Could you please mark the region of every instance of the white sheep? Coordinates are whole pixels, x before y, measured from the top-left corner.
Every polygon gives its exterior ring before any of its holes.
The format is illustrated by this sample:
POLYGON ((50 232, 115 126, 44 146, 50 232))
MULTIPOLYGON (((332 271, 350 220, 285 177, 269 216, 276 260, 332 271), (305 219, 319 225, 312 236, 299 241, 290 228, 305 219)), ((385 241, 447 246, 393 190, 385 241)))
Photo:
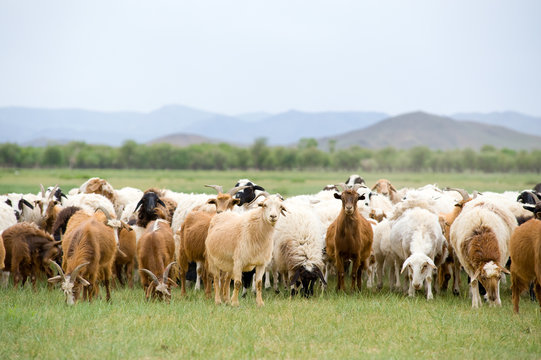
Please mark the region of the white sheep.
POLYGON ((434 213, 424 208, 415 207, 407 210, 392 224, 390 237, 391 241, 391 248, 402 264, 402 268, 401 272, 408 270, 409 287, 408 292, 408 296, 415 296, 415 290, 421 289, 424 281, 427 294, 427 300, 433 299, 432 288, 432 283, 433 273, 446 256, 444 253, 444 247, 445 239, 443 235, 438 216, 434 213))
POLYGON ((114 206, 111 201, 104 196, 98 194, 90 193, 91 194, 84 193, 80 193, 82 194, 69 195, 65 203, 65 207, 72 206, 80 207, 83 210, 90 215, 91 215, 100 207, 106 210, 109 214, 113 215, 116 214, 114 206))
POLYGON ((221 303, 220 288, 220 272, 226 273, 225 280, 221 283, 226 296, 229 291, 229 279, 234 278, 234 291, 230 302, 234 306, 239 306, 238 295, 242 284, 241 280, 243 271, 251 271, 255 266, 256 272, 256 302, 258 306, 263 306, 262 293, 262 278, 266 267, 272 259, 273 244, 272 237, 278 218, 287 210, 283 205, 283 199, 279 194, 271 195, 263 193, 266 198, 260 203, 258 208, 241 214, 233 212, 224 212, 213 217, 209 227, 206 243, 206 253, 209 271, 214 277, 215 300, 217 304, 221 303))

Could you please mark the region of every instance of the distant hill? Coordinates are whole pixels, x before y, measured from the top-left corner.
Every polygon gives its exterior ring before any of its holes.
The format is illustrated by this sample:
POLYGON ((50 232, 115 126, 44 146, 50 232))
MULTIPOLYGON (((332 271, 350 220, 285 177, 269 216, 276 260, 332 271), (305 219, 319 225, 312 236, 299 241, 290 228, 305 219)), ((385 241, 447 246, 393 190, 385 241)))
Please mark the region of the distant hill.
POLYGON ((336 136, 319 139, 320 147, 327 149, 331 138, 336 140, 336 148, 346 148, 353 145, 370 148, 382 148, 390 146, 401 149, 411 148, 417 146, 426 146, 432 149, 439 149, 443 150, 468 147, 478 149, 485 145, 492 145, 498 148, 527 149, 541 148, 541 137, 528 135, 498 126, 494 126, 473 122, 455 120, 447 117, 443 117, 421 112, 414 112, 386 119, 364 129, 349 132, 336 136))
POLYGON ((184 147, 197 144, 208 143, 221 143, 225 141, 201 136, 200 135, 183 133, 179 133, 166 136, 151 140, 146 144, 153 145, 153 144, 166 143, 180 147, 184 147))
POLYGON ((537 135, 541 136, 541 117, 537 117, 526 115, 517 112, 508 111, 504 112, 478 113, 457 113, 450 116, 452 118, 459 120, 466 120, 501 126, 509 128, 519 132, 525 133, 531 135, 537 135))

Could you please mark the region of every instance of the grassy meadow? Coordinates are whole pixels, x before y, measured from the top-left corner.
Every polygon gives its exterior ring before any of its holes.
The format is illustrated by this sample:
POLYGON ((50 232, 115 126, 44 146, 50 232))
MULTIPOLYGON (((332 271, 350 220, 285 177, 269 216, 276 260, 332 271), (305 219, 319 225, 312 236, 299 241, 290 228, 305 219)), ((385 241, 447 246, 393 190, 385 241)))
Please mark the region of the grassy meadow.
MULTIPOLYGON (((365 288, 356 294, 335 294, 335 281, 332 277, 328 291, 309 299, 291 298, 285 293, 275 294, 272 290, 263 292, 265 307, 256 308, 254 294, 240 300, 240 307, 218 306, 190 288, 186 298, 181 298, 179 289, 174 289, 171 303, 145 302, 142 288, 113 290, 111 304, 102 299, 67 307, 60 289, 48 290, 43 282, 35 293, 28 285, 24 289, 0 288, 0 359, 153 359, 176 358, 341 358, 420 358, 461 359, 468 358, 541 359, 541 312, 538 304, 530 301, 525 293, 520 304, 520 315, 512 315, 510 281, 502 286, 501 294, 503 307, 472 310, 465 278, 462 282, 461 296, 455 298, 451 293, 437 294, 429 303, 420 292, 414 299, 388 290, 387 282, 380 293, 365 288)), ((171 188, 176 191, 213 193, 202 184, 233 185, 240 178, 249 178, 273 192, 279 192, 285 196, 317 192, 326 184, 345 181, 349 173, 291 172, 141 171, 87 170, 25 170, 3 169, 0 173, 0 192, 38 192, 40 182, 47 186, 57 183, 66 191, 93 176, 105 178, 115 187, 132 186, 144 189, 151 186, 171 188)), ((381 176, 390 179, 396 187, 414 187, 432 183, 444 186, 462 187, 470 191, 498 191, 527 189, 541 181, 539 174, 489 174, 371 173, 363 175, 370 186, 381 176)))

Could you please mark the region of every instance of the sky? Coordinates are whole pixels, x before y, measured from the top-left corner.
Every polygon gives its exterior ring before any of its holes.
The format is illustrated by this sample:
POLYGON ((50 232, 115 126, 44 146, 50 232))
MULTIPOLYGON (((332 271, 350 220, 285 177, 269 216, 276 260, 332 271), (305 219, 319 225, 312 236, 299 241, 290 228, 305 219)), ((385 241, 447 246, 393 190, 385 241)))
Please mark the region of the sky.
POLYGON ((446 1, 432 0, 333 1, 304 0, 112 1, 0 0, 0 106, 14 106, 148 112, 169 104, 177 104, 230 115, 252 112, 276 113, 293 109, 305 111, 379 111, 394 115, 419 110, 440 114, 475 111, 484 112, 512 110, 541 117, 541 1, 461 0, 446 1))

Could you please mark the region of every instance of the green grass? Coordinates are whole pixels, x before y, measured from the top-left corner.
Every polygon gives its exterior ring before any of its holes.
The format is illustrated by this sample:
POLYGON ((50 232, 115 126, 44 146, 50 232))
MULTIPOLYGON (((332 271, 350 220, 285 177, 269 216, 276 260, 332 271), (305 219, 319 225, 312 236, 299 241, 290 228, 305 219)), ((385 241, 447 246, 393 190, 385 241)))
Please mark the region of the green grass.
POLYGON ((145 302, 141 287, 113 291, 111 304, 101 300, 67 307, 60 290, 49 291, 43 284, 35 293, 29 288, 16 290, 12 288, 0 290, 0 359, 57 358, 114 359, 207 358, 411 358, 508 358, 533 359, 541 357, 541 317, 538 305, 523 297, 520 316, 513 315, 508 287, 504 285, 501 308, 483 307, 477 310, 471 309, 471 300, 465 296, 455 297, 450 294, 437 295, 429 302, 419 293, 414 299, 384 289, 378 293, 365 289, 360 293, 345 295, 335 293, 332 283, 327 293, 308 299, 294 298, 268 291, 264 292, 265 307, 257 308, 253 294, 241 299, 239 309, 224 305, 219 306, 190 289, 186 298, 181 298, 179 290, 175 288, 171 303, 145 302))
MULTIPOLYGON (((320 191, 324 185, 345 181, 351 173, 342 171, 335 172, 257 171, 189 171, 157 170, 112 170, 92 169, 88 170, 52 169, 0 169, 0 193, 15 192, 38 192, 40 183, 49 186, 57 184, 66 191, 79 186, 90 177, 98 176, 107 180, 116 188, 130 186, 145 189, 151 187, 167 188, 181 192, 201 192, 214 193, 212 189, 205 188, 203 184, 215 184, 232 187, 239 178, 248 178, 262 185, 270 192, 278 192, 285 196, 313 193, 320 191)), ((461 187, 471 192, 474 190, 502 192, 506 190, 518 191, 531 188, 541 181, 541 175, 534 173, 510 173, 500 174, 466 173, 363 173, 362 175, 370 187, 380 178, 388 178, 397 188, 406 187, 416 187, 435 183, 442 187, 461 187)))
MULTIPOLYGON (((455 297, 450 294, 437 295, 428 303, 422 295, 412 298, 385 290, 378 293, 364 289, 361 293, 348 295, 336 294, 332 282, 328 292, 310 299, 293 298, 267 290, 263 296, 266 306, 257 309, 253 295, 241 300, 240 307, 216 306, 202 295, 189 290, 187 298, 181 298, 178 289, 174 289, 172 303, 145 302, 141 287, 113 290, 111 304, 101 300, 67 307, 60 290, 49 291, 43 283, 35 293, 30 289, 0 289, 0 359, 152 359, 175 358, 365 358, 466 358, 541 359, 541 316, 539 306, 523 297, 520 306, 520 316, 513 315, 508 284, 502 286, 502 307, 473 310, 463 280, 462 297, 455 297)), ((131 186, 143 189, 153 186, 188 192, 213 192, 202 184, 233 186, 238 179, 247 177, 264 186, 271 192, 279 192, 286 196, 317 192, 326 184, 344 181, 351 174, 347 172, 248 172, 119 170, 27 170, 1 169, 0 174, 0 192, 38 192, 40 182, 47 186, 57 183, 66 191, 93 176, 105 178, 116 188, 131 186)), ((431 183, 482 191, 520 190, 530 188, 541 180, 539 174, 502 174, 368 173, 363 175, 370 186, 379 178, 388 178, 398 187, 416 187, 431 183)))

